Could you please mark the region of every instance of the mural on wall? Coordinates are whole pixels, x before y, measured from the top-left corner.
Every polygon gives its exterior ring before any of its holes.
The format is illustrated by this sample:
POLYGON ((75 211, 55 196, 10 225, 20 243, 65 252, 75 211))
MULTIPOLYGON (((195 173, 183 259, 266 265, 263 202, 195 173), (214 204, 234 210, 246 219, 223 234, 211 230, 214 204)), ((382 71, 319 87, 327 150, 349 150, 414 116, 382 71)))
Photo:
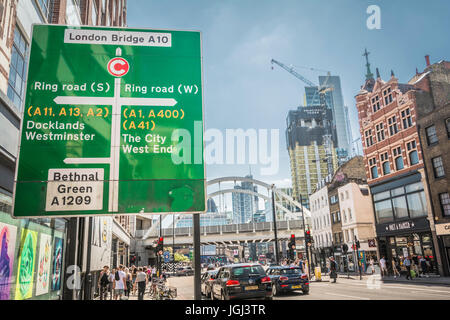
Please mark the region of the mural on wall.
POLYGON ((35 263, 36 252, 37 238, 37 232, 22 228, 21 236, 20 253, 18 263, 17 279, 16 283, 15 298, 16 300, 20 300, 27 299, 32 297, 35 263))
POLYGON ((36 296, 48 293, 49 291, 50 272, 51 256, 51 251, 52 247, 51 240, 51 236, 46 234, 41 234, 40 239, 39 254, 37 275, 36 290, 36 296))
POLYGON ((52 287, 51 285, 52 291, 56 291, 60 290, 61 284, 61 273, 63 254, 63 241, 61 238, 55 237, 55 241, 53 255, 52 279, 52 287))
POLYGON ((16 240, 17 227, 8 224, 0 223, 0 300, 10 300, 10 295, 11 277, 13 273, 14 256, 16 240))

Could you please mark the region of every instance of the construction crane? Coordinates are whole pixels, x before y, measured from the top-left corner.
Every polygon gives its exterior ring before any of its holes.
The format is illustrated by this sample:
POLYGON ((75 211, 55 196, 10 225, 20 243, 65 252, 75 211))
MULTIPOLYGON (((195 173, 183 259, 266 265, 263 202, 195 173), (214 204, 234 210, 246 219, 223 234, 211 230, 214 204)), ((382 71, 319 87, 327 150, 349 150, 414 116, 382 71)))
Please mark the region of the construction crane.
MULTIPOLYGON (((290 73, 311 87, 317 87, 318 89, 314 94, 312 101, 315 101, 316 95, 318 92, 320 96, 320 103, 326 105, 326 103, 325 94, 330 91, 333 91, 333 88, 328 86, 327 85, 330 75, 331 77, 331 72, 329 71, 316 69, 312 68, 308 68, 308 69, 316 71, 320 71, 327 72, 327 77, 323 85, 319 86, 304 77, 294 69, 292 65, 288 66, 274 59, 271 60, 272 66, 272 70, 274 62, 276 64, 290 73)), ((306 68, 308 67, 303 67, 306 68)))
MULTIPOLYGON (((312 101, 315 101, 316 94, 319 93, 320 98, 320 104, 326 107, 323 111, 323 117, 325 133, 323 136, 324 140, 324 146, 326 155, 327 169, 329 175, 333 175, 334 171, 332 159, 332 135, 329 129, 330 125, 325 125, 326 113, 326 108, 331 109, 331 106, 327 106, 325 97, 326 93, 333 90, 333 88, 328 86, 327 85, 331 72, 327 70, 327 77, 324 82, 323 86, 319 86, 315 84, 301 75, 301 74, 294 70, 293 66, 289 67, 286 65, 274 59, 271 59, 272 69, 273 71, 273 64, 276 64, 290 73, 311 87, 317 87, 318 89, 314 94, 312 101)), ((314 68, 310 68, 308 69, 314 70, 314 68)))

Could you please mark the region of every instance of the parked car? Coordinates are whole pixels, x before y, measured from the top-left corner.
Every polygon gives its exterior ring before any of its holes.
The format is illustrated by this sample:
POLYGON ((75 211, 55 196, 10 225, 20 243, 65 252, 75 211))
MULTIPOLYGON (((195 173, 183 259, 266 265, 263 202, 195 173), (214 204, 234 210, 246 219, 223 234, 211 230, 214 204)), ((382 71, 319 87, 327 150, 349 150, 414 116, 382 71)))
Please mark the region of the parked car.
POLYGON ((181 267, 177 268, 176 272, 176 276, 187 276, 194 275, 194 271, 192 267, 188 266, 186 267, 181 267))
POLYGON ((211 294, 212 287, 212 283, 214 280, 218 272, 218 270, 211 270, 203 273, 201 277, 201 291, 202 295, 206 296, 210 296, 211 294))
POLYGON ((272 290, 273 296, 275 296, 282 292, 286 292, 290 291, 301 290, 305 294, 309 294, 309 281, 307 275, 303 273, 300 267, 278 266, 274 266, 267 269, 267 274, 270 278, 272 282, 272 290))
POLYGON ((215 270, 216 268, 213 264, 209 264, 207 267, 207 271, 211 270, 215 270))
POLYGON ((260 264, 232 264, 221 267, 212 283, 211 300, 217 299, 228 300, 234 299, 238 300, 243 299, 266 299, 271 300, 272 298, 271 279, 266 274, 266 273, 260 264))

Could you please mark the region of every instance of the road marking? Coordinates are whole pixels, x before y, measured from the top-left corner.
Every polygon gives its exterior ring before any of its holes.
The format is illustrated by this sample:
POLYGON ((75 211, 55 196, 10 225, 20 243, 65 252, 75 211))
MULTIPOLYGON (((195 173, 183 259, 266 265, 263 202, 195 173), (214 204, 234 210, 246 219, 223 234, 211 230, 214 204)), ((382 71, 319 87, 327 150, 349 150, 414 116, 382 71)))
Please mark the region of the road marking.
MULTIPOLYGON (((413 293, 419 293, 423 294, 436 295, 442 296, 442 294, 437 292, 436 293, 432 292, 426 292, 413 290, 413 291, 410 292, 413 293)), ((446 295, 448 299, 449 298, 450 300, 450 296, 448 296, 449 292, 444 292, 448 295, 446 295)))
POLYGON ((339 296, 355 299, 366 300, 370 300, 372 299, 368 298, 353 296, 340 294, 337 294, 325 292, 324 294, 326 294, 335 296, 339 296))
POLYGON ((423 291, 438 292, 443 293, 450 294, 450 290, 448 291, 437 290, 431 289, 412 288, 411 287, 393 286, 389 286, 386 288, 390 288, 407 289, 412 290, 412 289, 416 291, 423 291))

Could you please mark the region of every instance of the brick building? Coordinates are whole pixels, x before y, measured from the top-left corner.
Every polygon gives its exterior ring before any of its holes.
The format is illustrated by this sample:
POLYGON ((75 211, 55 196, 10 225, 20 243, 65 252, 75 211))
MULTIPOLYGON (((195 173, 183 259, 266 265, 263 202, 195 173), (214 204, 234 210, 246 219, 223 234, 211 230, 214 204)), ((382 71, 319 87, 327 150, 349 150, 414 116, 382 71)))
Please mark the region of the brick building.
POLYGON ((42 0, 38 1, 42 3, 46 9, 47 19, 49 23, 62 24, 77 24, 99 26, 114 26, 118 27, 123 26, 127 26, 126 16, 127 8, 127 0, 42 0), (76 12, 79 14, 73 16, 66 14, 69 12, 76 12))
POLYGON ((419 256, 423 256, 429 261, 431 266, 430 271, 437 273, 441 265, 440 255, 437 249, 437 240, 435 233, 434 222, 428 192, 422 152, 417 127, 417 116, 419 100, 423 89, 410 83, 400 83, 391 70, 390 80, 382 81, 378 68, 376 72, 376 80, 372 75, 366 51, 367 68, 366 81, 355 98, 359 121, 364 155, 364 161, 367 180, 372 195, 379 252, 380 256, 385 256, 388 261, 410 255, 414 260, 419 256))
POLYGON ((440 251, 443 263, 444 275, 450 275, 450 188, 449 180, 450 170, 450 159, 448 156, 450 153, 450 62, 446 61, 441 61, 431 65, 430 63, 429 56, 426 56, 426 68, 422 73, 418 73, 411 79, 410 83, 421 89, 417 96, 418 105, 417 112, 417 121, 427 176, 434 219, 436 226, 436 234, 438 239, 440 251))
MULTIPOLYGON (((86 274, 90 272, 94 284, 97 272, 106 264, 114 262, 127 264, 131 234, 136 221, 134 216, 113 218, 109 217, 58 219, 13 219, 11 215, 15 167, 19 141, 19 133, 27 73, 27 66, 31 40, 32 25, 52 23, 60 24, 83 25, 126 26, 126 0, 0 0, 0 232, 7 230, 10 237, 8 256, 12 258, 12 268, 17 270, 17 260, 13 258, 21 255, 21 240, 33 232, 39 245, 48 240, 56 251, 58 245, 61 250, 58 261, 53 257, 51 261, 59 266, 57 278, 61 281, 48 291, 48 287, 41 290, 29 290, 25 296, 16 293, 14 284, 8 292, 0 294, 0 299, 76 299, 80 298, 74 290, 65 285, 66 266, 75 265, 80 267, 82 279, 87 279, 86 274), (92 242, 88 244, 89 230, 91 230, 92 242), (123 248, 123 254, 117 254, 116 248, 123 248), (89 259, 87 252, 89 245, 92 253, 89 259), (90 258, 90 270, 86 265, 90 258)), ((16 274, 10 270, 10 282, 15 283, 16 274)), ((35 272, 40 269, 35 265, 35 272)))

